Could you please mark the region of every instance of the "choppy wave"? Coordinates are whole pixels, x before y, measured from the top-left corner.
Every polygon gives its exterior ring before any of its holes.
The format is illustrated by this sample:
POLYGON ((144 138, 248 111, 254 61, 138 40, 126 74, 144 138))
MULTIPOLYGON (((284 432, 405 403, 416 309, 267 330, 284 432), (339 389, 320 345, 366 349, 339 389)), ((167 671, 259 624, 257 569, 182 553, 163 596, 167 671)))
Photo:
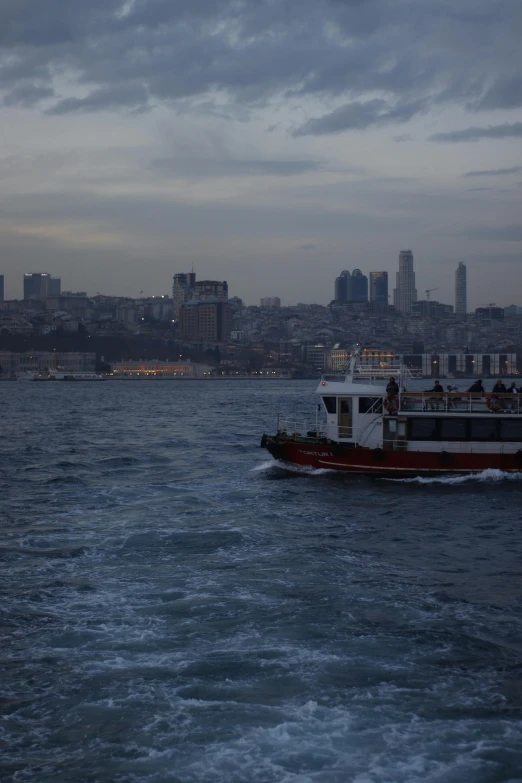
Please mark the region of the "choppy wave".
POLYGON ((218 384, 83 384, 3 386, 10 403, 0 444, 2 508, 6 513, 0 557, 0 602, 2 728, 0 778, 21 783, 167 783, 421 783, 476 783, 519 780, 522 767, 522 639, 520 569, 522 542, 520 476, 496 472, 412 480, 430 486, 429 505, 418 500, 424 490, 332 471, 260 460, 259 433, 266 432, 274 410, 293 409, 304 418, 316 383, 243 384, 224 380, 218 384), (62 478, 82 478, 76 485, 62 478))
POLYGON ((391 481, 398 483, 431 485, 429 484, 450 485, 455 485, 464 484, 472 482, 485 483, 495 483, 505 481, 522 481, 522 472, 516 473, 505 472, 497 469, 487 469, 479 473, 472 473, 460 475, 445 475, 430 477, 394 478, 388 478, 383 480, 391 481))

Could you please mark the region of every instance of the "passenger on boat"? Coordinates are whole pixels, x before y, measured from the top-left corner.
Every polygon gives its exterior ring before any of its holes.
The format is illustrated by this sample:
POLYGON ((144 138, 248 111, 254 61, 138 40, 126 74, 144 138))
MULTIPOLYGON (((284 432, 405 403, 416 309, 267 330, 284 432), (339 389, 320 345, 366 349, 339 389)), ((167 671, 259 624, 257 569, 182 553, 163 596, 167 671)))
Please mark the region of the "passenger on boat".
MULTIPOLYGON (((447 401, 447 408, 449 411, 452 407, 456 408, 458 403, 462 402, 462 397, 452 397, 448 396, 447 401)), ((451 395, 458 391, 458 387, 454 385, 449 384, 447 387, 447 392, 451 395)))
MULTIPOLYGON (((495 410, 504 409, 504 399, 496 395, 506 394, 507 390, 505 386, 499 378, 496 382, 492 390, 492 397, 495 401, 495 410)), ((489 400, 488 402, 488 408, 489 406, 489 400)))
POLYGON ((389 397, 396 396, 399 392, 399 387, 395 380, 396 379, 392 376, 389 381, 386 387, 386 392, 388 396, 389 397))
POLYGON ((399 387, 392 375, 386 387, 386 397, 384 401, 384 407, 388 414, 389 415, 395 415, 399 408, 399 401, 398 397, 399 391, 399 387))
MULTIPOLYGON (((507 400, 507 404, 510 410, 516 412, 518 408, 518 399, 507 400)), ((507 390, 510 394, 518 396, 519 392, 516 386, 515 382, 512 382, 507 390)))
POLYGON ((437 396, 430 397, 428 400, 431 410, 439 410, 439 404, 441 400, 444 390, 442 386, 438 380, 435 380, 433 388, 425 391, 428 393, 432 393, 437 396))
POLYGON ((483 385, 481 380, 477 380, 471 385, 467 391, 469 393, 479 393, 484 394, 485 392, 483 385))

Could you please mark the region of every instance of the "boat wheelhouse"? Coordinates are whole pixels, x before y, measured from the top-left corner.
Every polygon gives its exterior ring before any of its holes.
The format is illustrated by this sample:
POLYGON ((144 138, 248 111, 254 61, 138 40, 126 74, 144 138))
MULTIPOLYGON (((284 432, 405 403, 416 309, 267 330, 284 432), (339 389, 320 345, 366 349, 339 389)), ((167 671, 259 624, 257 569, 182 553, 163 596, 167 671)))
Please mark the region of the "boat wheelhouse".
POLYGON ((509 393, 475 393, 442 391, 406 391, 407 374, 403 367, 394 371, 387 368, 385 380, 382 370, 366 371, 366 378, 352 365, 346 377, 322 377, 316 392, 321 401, 315 422, 297 422, 278 418, 276 435, 263 435, 261 445, 267 448, 275 459, 299 465, 378 475, 419 475, 480 472, 490 469, 512 472, 522 472, 522 395, 509 393), (384 383, 391 375, 398 379, 398 394, 387 394, 384 383))

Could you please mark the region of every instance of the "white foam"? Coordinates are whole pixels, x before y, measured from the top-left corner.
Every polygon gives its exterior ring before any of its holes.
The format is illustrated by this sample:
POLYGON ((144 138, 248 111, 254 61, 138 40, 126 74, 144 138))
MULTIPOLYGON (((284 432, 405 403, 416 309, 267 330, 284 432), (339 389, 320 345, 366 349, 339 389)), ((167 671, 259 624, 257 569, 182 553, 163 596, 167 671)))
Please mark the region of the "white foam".
POLYGON ((254 472, 265 471, 277 466, 278 463, 274 460, 268 460, 255 467, 251 469, 253 473, 254 472))
POLYGON ((276 468, 290 472, 309 475, 321 475, 339 472, 335 470, 323 468, 314 468, 310 466, 296 464, 273 460, 269 460, 260 464, 252 469, 252 472, 266 471, 271 469, 276 468))
POLYGON ((506 480, 522 480, 522 473, 509 473, 495 469, 487 469, 479 473, 474 473, 459 475, 449 475, 430 477, 424 477, 420 476, 412 478, 402 478, 404 479, 389 478, 385 480, 401 483, 410 483, 426 485, 433 484, 453 485, 462 484, 470 482, 498 482, 506 480))

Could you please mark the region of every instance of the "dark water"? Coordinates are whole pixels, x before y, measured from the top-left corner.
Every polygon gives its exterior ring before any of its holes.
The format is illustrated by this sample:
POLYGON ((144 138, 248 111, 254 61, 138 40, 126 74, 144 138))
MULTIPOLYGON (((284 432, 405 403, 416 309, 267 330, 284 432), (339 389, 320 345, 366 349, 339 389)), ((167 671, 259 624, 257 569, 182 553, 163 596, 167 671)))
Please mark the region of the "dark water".
POLYGON ((25 783, 346 783, 493 783, 522 781, 522 481, 497 474, 470 479, 397 482, 320 473, 304 475, 278 468, 258 446, 262 431, 273 431, 275 411, 313 412, 315 382, 222 382, 210 383, 1 384, 0 492, 2 513, 0 619, 2 638, 0 779, 25 783))

